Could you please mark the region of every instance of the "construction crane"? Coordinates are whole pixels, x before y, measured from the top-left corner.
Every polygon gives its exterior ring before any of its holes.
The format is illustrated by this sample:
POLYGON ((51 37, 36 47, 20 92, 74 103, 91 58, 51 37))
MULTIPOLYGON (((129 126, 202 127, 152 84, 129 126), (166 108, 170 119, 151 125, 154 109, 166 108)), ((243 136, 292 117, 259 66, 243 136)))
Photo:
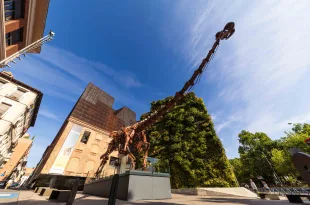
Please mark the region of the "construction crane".
POLYGON ((110 135, 111 140, 108 145, 106 152, 102 155, 100 159, 102 160, 95 175, 96 178, 98 178, 102 171, 109 158, 109 156, 113 151, 117 151, 121 154, 126 155, 131 159, 131 166, 134 170, 135 164, 135 158, 132 152, 135 151, 140 152, 144 152, 143 169, 144 171, 146 169, 146 165, 150 144, 147 140, 145 130, 156 123, 164 114, 168 112, 179 102, 183 99, 185 95, 199 80, 202 74, 206 69, 211 60, 214 56, 219 45, 221 40, 227 40, 234 34, 235 30, 235 24, 232 22, 228 22, 222 30, 216 33, 215 38, 215 42, 205 58, 202 61, 200 65, 194 72, 190 79, 185 83, 182 89, 178 92, 176 92, 175 96, 159 109, 153 113, 145 119, 132 125, 121 129, 117 131, 113 131, 110 135))
POLYGON ((42 46, 43 44, 52 40, 55 35, 55 33, 51 31, 47 35, 40 39, 36 41, 22 49, 17 52, 6 58, 0 62, 0 68, 9 67, 9 68, 12 67, 8 64, 11 63, 17 64, 16 63, 16 61, 14 61, 16 58, 20 60, 21 60, 21 56, 23 56, 25 57, 27 52, 28 52, 42 46))

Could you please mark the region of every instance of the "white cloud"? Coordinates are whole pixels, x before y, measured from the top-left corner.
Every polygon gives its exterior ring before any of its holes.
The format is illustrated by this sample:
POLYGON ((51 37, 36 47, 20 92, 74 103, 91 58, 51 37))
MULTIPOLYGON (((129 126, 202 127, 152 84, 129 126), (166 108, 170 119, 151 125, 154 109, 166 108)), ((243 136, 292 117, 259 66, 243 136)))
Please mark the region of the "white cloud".
POLYGON ((231 115, 227 118, 223 117, 223 113, 221 116, 221 118, 224 118, 224 120, 220 121, 220 119, 216 120, 219 121, 215 123, 215 128, 217 133, 221 133, 222 130, 230 126, 234 123, 239 123, 243 120, 244 116, 242 116, 242 115, 238 113, 233 113, 236 115, 231 115))
POLYGON ((124 70, 116 72, 110 67, 100 62, 89 60, 62 49, 56 48, 45 44, 42 52, 38 55, 28 57, 23 62, 14 66, 14 73, 19 75, 23 79, 28 78, 26 84, 27 83, 42 90, 44 94, 71 102, 75 102, 83 91, 88 83, 91 82, 102 89, 106 92, 111 94, 115 99, 116 103, 130 107, 138 105, 146 110, 148 109, 148 106, 137 99, 133 98, 130 89, 135 88, 139 88, 143 85, 134 74, 128 71, 124 70))
POLYGON ((47 118, 55 120, 59 120, 60 119, 56 116, 58 115, 55 115, 52 111, 45 109, 40 109, 39 112, 39 114, 47 118))
POLYGON ((43 53, 44 54, 39 57, 49 63, 54 65, 78 79, 87 83, 88 83, 90 78, 96 81, 100 81, 104 74, 105 76, 113 79, 122 86, 129 87, 139 87, 143 84, 138 80, 134 74, 130 72, 125 70, 116 72, 110 67, 100 62, 94 61, 89 60, 62 49, 60 49, 46 45, 45 45, 43 53))
POLYGON ((119 83, 127 87, 138 87, 142 86, 141 82, 139 82, 136 78, 134 74, 126 71, 127 72, 118 72, 117 75, 114 76, 114 80, 115 80, 119 83))
POLYGON ((226 116, 221 121, 218 116, 215 124, 217 132, 228 131, 232 133, 246 129, 253 132, 259 131, 265 132, 273 138, 283 137, 283 132, 290 127, 286 124, 291 121, 302 122, 310 122, 310 94, 309 90, 310 84, 309 78, 310 74, 310 42, 308 37, 310 29, 310 12, 308 12, 310 1, 305 0, 297 1, 272 1, 268 0, 262 1, 218 1, 212 0, 207 4, 203 1, 196 2, 196 6, 184 0, 178 9, 178 17, 184 16, 184 27, 190 28, 189 40, 183 49, 189 52, 184 56, 195 65, 199 64, 204 57, 214 41, 214 34, 221 29, 228 21, 234 21, 236 25, 236 32, 229 40, 221 42, 220 47, 207 73, 202 80, 210 82, 207 86, 211 86, 219 92, 213 96, 203 94, 208 97, 206 102, 207 106, 214 102, 213 110, 208 107, 210 112, 216 112, 223 109, 226 116), (233 116, 242 115, 242 120, 234 120, 233 116))
POLYGON ((73 97, 71 93, 65 93, 64 91, 60 92, 62 91, 57 91, 54 89, 48 89, 44 92, 48 95, 59 98, 65 100, 66 100, 70 102, 76 102, 78 100, 78 96, 74 97, 73 97))

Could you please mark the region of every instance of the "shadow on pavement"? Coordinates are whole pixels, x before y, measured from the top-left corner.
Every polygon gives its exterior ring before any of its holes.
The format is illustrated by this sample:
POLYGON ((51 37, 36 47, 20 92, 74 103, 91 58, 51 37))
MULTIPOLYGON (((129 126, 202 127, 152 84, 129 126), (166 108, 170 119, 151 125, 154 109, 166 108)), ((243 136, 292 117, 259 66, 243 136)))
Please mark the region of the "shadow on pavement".
POLYGON ((213 203, 222 204, 228 203, 226 204, 232 204, 249 205, 256 205, 267 204, 274 205, 287 204, 291 204, 287 201, 281 200, 271 200, 255 199, 237 198, 226 198, 222 197, 224 198, 201 198, 198 200, 196 201, 200 201, 211 204, 213 203))
MULTIPOLYGON (((41 202, 43 201, 30 200, 25 201, 13 202, 11 202, 5 203, 8 205, 53 205, 53 204, 57 205, 62 204, 67 204, 64 202, 55 202, 47 201, 43 203, 41 202)), ((139 201, 135 202, 123 201, 117 200, 116 204, 119 205, 128 205, 132 204, 143 205, 180 205, 180 204, 165 202, 161 202, 151 201, 153 202, 139 201)), ((75 205, 106 205, 108 204, 108 200, 106 199, 97 200, 91 199, 85 199, 81 200, 77 200, 72 204, 75 205)))

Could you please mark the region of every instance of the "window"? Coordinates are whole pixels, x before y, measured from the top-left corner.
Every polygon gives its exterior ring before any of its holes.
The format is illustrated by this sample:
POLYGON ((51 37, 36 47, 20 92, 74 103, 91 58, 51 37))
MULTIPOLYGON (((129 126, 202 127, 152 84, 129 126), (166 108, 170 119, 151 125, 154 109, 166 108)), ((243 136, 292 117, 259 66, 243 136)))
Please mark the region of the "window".
POLYGON ((12 38, 11 33, 7 33, 6 36, 6 46, 8 46, 12 45, 12 38))
POLYGON ((0 105, 0 116, 2 116, 5 112, 6 114, 6 111, 12 106, 6 103, 2 102, 0 105))
POLYGON ((81 142, 87 144, 89 137, 91 133, 92 132, 86 131, 85 131, 81 140, 81 142))
POLYGON ((0 88, 4 85, 7 83, 3 81, 0 81, 0 88))
POLYGON ((18 101, 26 92, 26 91, 19 88, 18 89, 14 91, 14 92, 10 94, 9 98, 14 99, 12 100, 17 100, 18 101))
POLYGON ((97 133, 96 138, 95 136, 96 141, 100 142, 103 138, 102 135, 98 134, 97 133))
POLYGON ((80 159, 78 158, 72 158, 69 162, 67 166, 66 171, 73 172, 77 172, 77 171, 79 168, 80 167, 79 164, 80 159))
POLYGON ((5 21, 13 20, 14 19, 23 18, 24 14, 24 1, 26 0, 4 0, 5 10, 5 21))
POLYGON ((95 144, 93 146, 92 144, 91 150, 91 154, 92 152, 95 156, 98 152, 99 154, 99 146, 95 144))
POLYGON ((95 169, 95 165, 94 161, 87 161, 86 166, 84 168, 84 173, 88 174, 86 173, 90 172, 93 172, 95 169))
POLYGON ((119 158, 113 157, 111 155, 109 165, 115 167, 115 166, 119 166, 119 158))
POLYGON ((3 168, 6 163, 8 162, 6 161, 2 161, 0 164, 0 168, 3 168))
POLYGON ((9 20, 13 19, 14 9, 14 4, 13 0, 6 0, 4 1, 5 9, 5 21, 9 21, 9 20))
POLYGON ((18 29, 9 33, 6 34, 6 46, 8 46, 16 44, 23 41, 23 28, 19 28, 21 29, 18 29))

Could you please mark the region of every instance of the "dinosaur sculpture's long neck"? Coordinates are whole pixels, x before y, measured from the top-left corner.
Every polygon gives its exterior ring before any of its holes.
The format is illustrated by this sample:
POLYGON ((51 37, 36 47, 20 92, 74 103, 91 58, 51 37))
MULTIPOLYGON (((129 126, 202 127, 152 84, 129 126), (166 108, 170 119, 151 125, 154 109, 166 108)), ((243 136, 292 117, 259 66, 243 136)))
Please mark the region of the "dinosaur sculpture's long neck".
POLYGON ((146 129, 156 123, 165 113, 173 108, 176 104, 178 102, 183 98, 185 93, 192 88, 199 79, 206 68, 208 64, 214 55, 218 46, 219 46, 220 40, 225 40, 231 37, 235 31, 233 22, 229 22, 231 23, 227 23, 223 30, 217 33, 215 37, 216 37, 216 40, 212 47, 209 51, 207 56, 203 60, 199 67, 194 72, 194 73, 189 80, 188 80, 180 91, 176 93, 174 97, 170 100, 162 107, 157 111, 153 113, 147 118, 139 122, 133 126, 132 126, 136 131, 137 132, 141 132, 141 131, 146 129))
POLYGON ((220 39, 217 39, 213 45, 206 58, 204 58, 198 69, 196 69, 190 79, 186 82, 181 90, 175 94, 175 96, 170 100, 162 107, 157 111, 156 111, 147 118, 146 119, 141 121, 137 124, 136 125, 136 132, 139 132, 146 129, 154 124, 167 112, 173 108, 176 104, 178 102, 183 98, 185 93, 193 87, 199 78, 202 74, 206 67, 206 66, 210 61, 220 43, 220 39))

